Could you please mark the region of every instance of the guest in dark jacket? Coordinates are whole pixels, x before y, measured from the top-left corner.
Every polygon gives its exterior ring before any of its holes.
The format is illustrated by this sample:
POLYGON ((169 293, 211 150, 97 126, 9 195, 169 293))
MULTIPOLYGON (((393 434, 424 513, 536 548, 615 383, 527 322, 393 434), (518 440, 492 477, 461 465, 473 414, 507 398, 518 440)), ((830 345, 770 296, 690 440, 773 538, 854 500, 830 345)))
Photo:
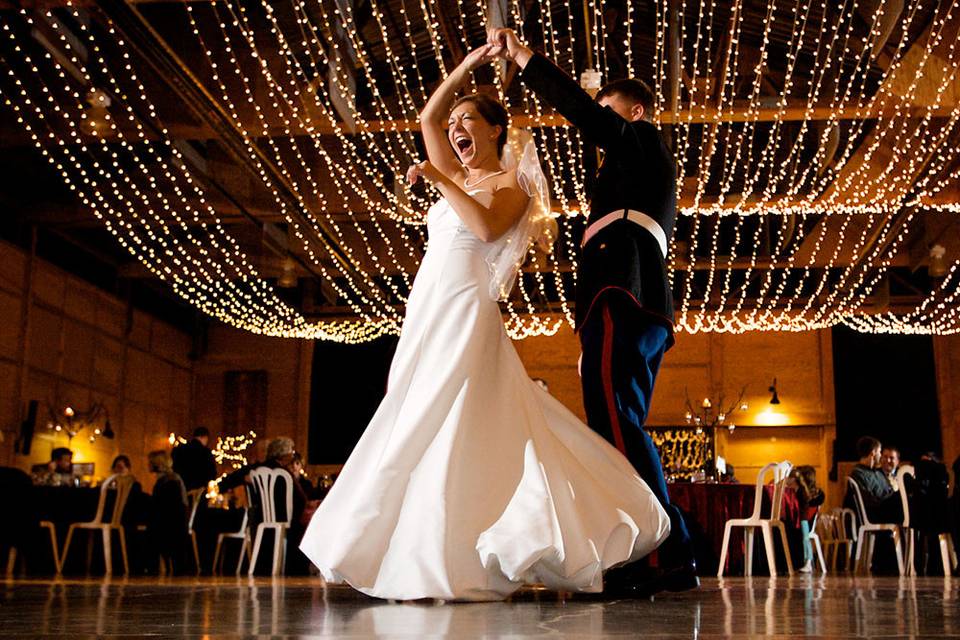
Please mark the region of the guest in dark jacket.
POLYGON ((209 448, 210 432, 206 427, 200 426, 195 429, 191 441, 174 449, 172 453, 173 469, 182 479, 187 490, 206 488, 209 482, 217 478, 217 468, 213 454, 209 448))
POLYGON ((940 563, 935 559, 939 557, 939 534, 950 532, 949 503, 948 491, 949 475, 946 467, 933 452, 927 452, 914 464, 915 472, 914 478, 907 488, 910 499, 910 526, 920 532, 920 553, 918 557, 920 573, 925 575, 930 573, 932 561, 934 569, 940 563))
MULTIPOLYGON (((874 523, 887 523, 900 524, 903 520, 903 510, 900 496, 891 486, 880 466, 881 444, 878 440, 869 436, 863 436, 857 442, 858 463, 849 475, 858 485, 868 518, 874 523)), ((852 495, 848 493, 845 504, 851 508, 855 508, 852 495)))
POLYGON ((165 450, 152 451, 148 456, 150 471, 156 474, 148 531, 154 548, 160 556, 170 561, 173 573, 181 573, 185 570, 188 529, 188 505, 186 488, 180 476, 172 470, 170 456, 165 450))

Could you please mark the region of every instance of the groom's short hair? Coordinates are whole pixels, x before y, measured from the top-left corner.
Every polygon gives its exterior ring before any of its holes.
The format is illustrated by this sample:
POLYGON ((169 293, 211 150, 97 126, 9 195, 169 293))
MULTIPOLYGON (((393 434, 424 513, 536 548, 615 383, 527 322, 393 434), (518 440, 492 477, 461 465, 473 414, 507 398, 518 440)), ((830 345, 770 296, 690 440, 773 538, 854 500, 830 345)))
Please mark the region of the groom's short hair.
POLYGON ((598 101, 608 96, 619 95, 643 106, 646 113, 652 115, 654 106, 654 93, 644 81, 633 78, 627 78, 613 81, 605 85, 597 94, 595 98, 598 101))

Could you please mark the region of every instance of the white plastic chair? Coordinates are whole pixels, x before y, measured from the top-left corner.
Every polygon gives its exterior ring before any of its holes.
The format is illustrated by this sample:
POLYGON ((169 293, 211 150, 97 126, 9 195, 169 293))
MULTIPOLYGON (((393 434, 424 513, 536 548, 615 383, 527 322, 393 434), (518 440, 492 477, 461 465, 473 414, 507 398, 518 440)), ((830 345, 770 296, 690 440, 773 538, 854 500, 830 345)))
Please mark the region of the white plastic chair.
MULTIPOLYGON (((119 539, 125 574, 129 575, 129 567, 124 529, 121 523, 122 514, 134 482, 134 477, 128 476, 112 475, 105 480, 100 488, 100 493, 96 515, 92 521, 86 522, 72 523, 69 527, 63 551, 61 555, 58 573, 62 572, 70 549, 73 535, 76 530, 100 531, 102 535, 105 570, 107 575, 112 574, 112 532, 117 531, 119 539), (107 494, 111 487, 115 489, 116 494, 109 520, 104 521, 104 514, 107 494)), ((89 543, 94 542, 91 536, 89 543)))
POLYGON ((730 519, 726 522, 717 577, 722 577, 727 560, 730 536, 734 527, 744 527, 745 542, 745 575, 752 576, 753 545, 755 529, 759 528, 763 535, 770 576, 774 578, 777 574, 773 533, 773 529, 778 529, 785 556, 788 574, 792 576, 794 572, 784 524, 780 519, 781 515, 782 502, 786 481, 792 466, 789 461, 777 463, 769 463, 760 470, 757 479, 753 512, 749 518, 730 519), (771 514, 769 518, 761 518, 762 501, 766 474, 772 471, 774 488, 771 504, 771 514))
POLYGON ((212 573, 216 573, 219 570, 222 574, 222 566, 221 551, 223 543, 227 540, 237 539, 241 541, 241 545, 236 568, 236 574, 240 575, 244 558, 246 556, 249 562, 252 553, 248 528, 248 510, 244 507, 242 522, 238 530, 234 532, 224 532, 219 534, 218 537, 211 569, 212 573))
POLYGON ((889 532, 893 536, 896 558, 900 576, 905 575, 905 569, 901 541, 900 525, 891 523, 871 523, 868 518, 859 485, 853 478, 848 477, 847 481, 849 489, 853 495, 860 523, 857 536, 856 555, 856 560, 858 571, 866 573, 872 564, 876 533, 889 532), (865 546, 868 553, 863 554, 865 546))
POLYGON ((843 548, 845 560, 844 566, 845 572, 850 570, 856 536, 856 515, 851 509, 834 508, 826 513, 821 513, 819 520, 819 535, 821 536, 825 558, 832 571, 836 571, 841 548, 843 548), (848 534, 847 521, 850 525, 848 534))
POLYGON ((293 480, 289 473, 282 469, 272 469, 261 467, 251 471, 250 477, 254 493, 259 501, 261 509, 262 520, 257 526, 248 574, 253 577, 265 529, 274 530, 274 541, 272 575, 277 575, 282 572, 286 556, 286 534, 292 515, 293 480), (285 520, 278 520, 275 493, 277 480, 284 482, 285 520))

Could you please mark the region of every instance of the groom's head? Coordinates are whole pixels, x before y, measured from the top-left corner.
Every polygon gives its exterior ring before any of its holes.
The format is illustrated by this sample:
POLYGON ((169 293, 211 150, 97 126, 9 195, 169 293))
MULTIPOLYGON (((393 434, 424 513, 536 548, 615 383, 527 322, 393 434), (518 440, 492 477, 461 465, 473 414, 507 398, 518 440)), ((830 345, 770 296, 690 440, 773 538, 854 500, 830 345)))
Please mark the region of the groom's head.
POLYGON ((650 120, 653 113, 654 95, 648 85, 641 80, 628 78, 614 81, 604 86, 597 94, 595 99, 600 105, 609 107, 615 112, 629 122, 644 119, 650 120))

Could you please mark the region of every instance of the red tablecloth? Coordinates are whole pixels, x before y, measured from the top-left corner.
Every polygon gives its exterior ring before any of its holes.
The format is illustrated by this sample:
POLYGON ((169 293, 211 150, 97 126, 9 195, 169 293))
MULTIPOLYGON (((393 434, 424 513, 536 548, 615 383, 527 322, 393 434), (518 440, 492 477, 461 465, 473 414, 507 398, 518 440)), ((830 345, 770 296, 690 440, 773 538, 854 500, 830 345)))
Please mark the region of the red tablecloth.
MULTIPOLYGON (((691 525, 696 551, 699 572, 704 575, 716 574, 722 543, 725 524, 728 519, 748 517, 752 512, 756 486, 752 484, 679 483, 667 484, 670 499, 693 520, 691 525)), ((796 492, 788 487, 784 493, 781 517, 788 529, 800 529, 800 511, 796 492)), ((743 572, 744 539, 742 530, 732 532, 726 572, 743 572)), ((768 516, 773 486, 767 484, 761 514, 768 516)), ((755 550, 763 558, 762 541, 755 545, 755 550)), ((754 567, 765 566, 765 558, 760 565, 755 554, 754 567)))

